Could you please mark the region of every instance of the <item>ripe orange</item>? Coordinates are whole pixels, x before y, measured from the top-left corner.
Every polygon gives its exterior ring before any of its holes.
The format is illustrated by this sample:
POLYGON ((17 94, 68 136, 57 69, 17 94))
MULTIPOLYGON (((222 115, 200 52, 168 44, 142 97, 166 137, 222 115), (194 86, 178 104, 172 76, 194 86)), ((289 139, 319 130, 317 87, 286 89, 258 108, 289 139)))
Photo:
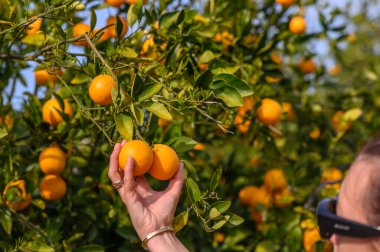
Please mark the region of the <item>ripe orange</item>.
POLYGON ((244 116, 245 115, 237 114, 234 120, 234 123, 237 127, 238 131, 244 134, 247 133, 251 124, 251 121, 246 119, 245 121, 244 116))
POLYGON ((309 134, 310 138, 315 139, 319 138, 320 134, 321 133, 319 128, 316 128, 312 130, 309 134))
POLYGON ((294 16, 290 21, 289 26, 289 30, 294 34, 301 34, 305 33, 306 29, 306 25, 307 25, 306 21, 303 17, 299 16, 294 16))
POLYGON ((332 76, 335 76, 341 73, 342 69, 342 67, 338 65, 335 65, 328 69, 328 73, 332 76))
POLYGON ((250 205, 252 196, 255 192, 257 189, 257 187, 252 185, 245 187, 239 191, 239 198, 242 203, 242 204, 246 205, 250 205))
MULTIPOLYGON (((5 125, 7 126, 11 126, 13 123, 13 118, 9 115, 5 115, 4 122, 5 120, 5 125)), ((3 120, 1 116, 0 117, 0 125, 4 124, 3 123, 3 120)))
POLYGON ((285 208, 291 205, 292 202, 291 195, 290 191, 285 188, 285 189, 273 192, 273 203, 276 207, 281 208, 285 208))
POLYGON ((262 229, 262 225, 266 218, 266 212, 264 211, 259 211, 255 209, 253 209, 251 213, 251 218, 255 223, 258 230, 260 230, 262 229))
MULTIPOLYGON (((47 101, 46 101, 42 108, 42 112, 43 120, 44 121, 53 126, 56 126, 64 120, 61 116, 57 110, 61 111, 62 113, 62 108, 59 103, 57 99, 53 98, 47 101)), ((63 112, 69 116, 70 117, 74 116, 73 115, 73 110, 68 100, 64 100, 64 108, 63 112)))
POLYGON ((317 67, 315 61, 311 59, 301 59, 301 61, 299 63, 299 67, 304 74, 308 74, 313 73, 315 72, 317 67))
POLYGON ((166 120, 161 118, 158 118, 158 125, 163 128, 165 128, 169 125, 169 121, 166 120))
POLYGON ((109 6, 116 7, 116 8, 122 6, 124 3, 125 5, 125 0, 105 0, 105 1, 109 6))
POLYGON ((194 150, 203 151, 205 149, 205 145, 203 143, 200 143, 196 144, 193 148, 194 150))
POLYGON ((273 125, 277 123, 281 118, 281 108, 280 104, 276 101, 272 99, 268 98, 264 98, 266 99, 263 99, 260 106, 257 110, 257 117, 259 121, 265 124, 273 125))
POLYGON ((274 84, 280 82, 282 78, 280 77, 265 76, 265 80, 267 83, 274 84))
MULTIPOLYGON (((127 3, 131 5, 134 4, 136 4, 138 0, 127 0, 127 3)), ((148 0, 142 0, 142 2, 144 5, 147 1, 148 0)))
MULTIPOLYGON (((74 38, 82 35, 86 33, 88 33, 89 34, 91 29, 89 25, 82 23, 78 23, 74 25, 72 29, 72 38, 74 38)), ((84 39, 74 42, 75 45, 79 45, 86 46, 88 45, 87 41, 83 38, 84 39)))
MULTIPOLYGON (((337 168, 333 167, 334 168, 329 168, 323 171, 321 181, 321 183, 326 182, 330 182, 336 180, 340 180, 343 178, 343 174, 342 171, 337 168)), ((324 187, 329 188, 334 188, 339 189, 340 187, 340 183, 336 183, 336 184, 327 185, 324 187)))
MULTIPOLYGON (((306 229, 303 236, 303 242, 304 248, 306 252, 316 252, 315 244, 319 241, 322 240, 321 236, 320 236, 318 228, 313 228, 311 229, 306 229)), ((326 240, 324 240, 325 245, 324 250, 324 252, 332 252, 333 250, 333 248, 332 243, 326 240)))
POLYGON ((153 147, 153 162, 151 167, 149 171, 149 174, 156 179, 161 180, 167 180, 171 178, 178 171, 179 167, 179 159, 175 151, 170 147, 166 145, 162 144, 155 144, 153 147))
POLYGON ((291 6, 294 2, 294 0, 276 0, 277 3, 282 5, 283 7, 287 7, 291 6))
POLYGON ((146 142, 139 140, 132 140, 123 145, 119 155, 119 164, 120 168, 124 170, 127 164, 128 157, 130 156, 134 159, 135 163, 134 171, 133 172, 133 176, 138 176, 143 174, 148 171, 151 167, 153 162, 153 153, 150 147, 146 142))
MULTIPOLYGON (((50 74, 48 70, 46 69, 42 69, 40 70, 36 70, 34 73, 35 80, 37 85, 42 85, 50 83, 54 83, 58 81, 58 79, 54 74, 50 74)), ((55 72, 59 75, 63 75, 63 73, 61 70, 57 69, 55 72)))
POLYGON ((64 170, 66 162, 66 155, 64 151, 57 145, 52 145, 47 147, 40 153, 39 158, 39 164, 41 169, 43 173, 48 174, 54 174, 58 175, 59 174, 64 170))
POLYGON ((269 191, 280 190, 284 189, 287 185, 287 182, 284 174, 282 169, 272 169, 268 171, 267 171, 265 175, 264 176, 264 184, 265 186, 269 191))
POLYGON ((350 129, 352 125, 351 126, 351 122, 350 122, 343 120, 342 116, 344 115, 344 112, 339 110, 335 112, 331 120, 332 126, 335 131, 340 132, 344 132, 350 129))
MULTIPOLYGON (((42 18, 39 18, 37 19, 28 26, 27 33, 28 36, 32 36, 36 34, 37 34, 38 30, 39 32, 42 24, 42 20, 43 22, 42 18)), ((34 16, 30 18, 31 19, 35 18, 34 17, 34 16)))
POLYGON ((282 56, 281 58, 280 54, 276 53, 272 53, 270 56, 271 61, 272 61, 277 64, 278 64, 278 65, 282 63, 282 56))
POLYGON ((258 203, 264 206, 268 206, 270 205, 271 197, 270 193, 267 191, 265 187, 257 187, 253 185, 251 185, 245 187, 239 191, 239 198, 241 202, 245 205, 249 205, 255 208, 256 208, 258 203))
POLYGON ((154 41, 154 36, 150 36, 143 42, 141 52, 143 54, 149 53, 147 52, 155 51, 156 49, 156 45, 154 41))
POLYGON ((30 205, 31 201, 31 194, 26 192, 25 183, 24 179, 19 179, 21 180, 12 181, 7 184, 3 192, 6 201, 5 202, 7 206, 15 210, 16 211, 21 211, 25 209, 30 205))
POLYGON ((40 194, 42 198, 49 201, 53 201, 61 199, 66 193, 67 189, 66 183, 59 175, 49 174, 50 175, 45 175, 40 182, 40 194))
MULTIPOLYGON (((115 37, 117 36, 116 29, 116 25, 117 21, 116 16, 113 16, 109 17, 106 24, 107 26, 113 24, 112 26, 108 27, 105 31, 106 36, 109 37, 115 37)), ((123 27, 122 31, 119 38, 120 39, 124 37, 128 30, 128 28, 127 21, 123 18, 119 16, 120 19, 122 23, 123 27)))
POLYGON ((221 33, 217 33, 214 38, 215 42, 221 42, 226 46, 232 46, 234 43, 234 35, 228 32, 229 31, 225 31, 221 33))
POLYGON ((223 233, 219 232, 215 232, 214 235, 214 241, 218 242, 219 243, 224 242, 225 238, 225 235, 223 233))
POLYGON ((286 116, 287 120, 291 121, 295 119, 295 115, 293 109, 292 104, 288 102, 284 102, 280 105, 282 105, 282 111, 286 113, 286 116))
POLYGON ((89 87, 89 94, 91 99, 96 103, 102 105, 108 105, 112 103, 112 97, 111 92, 112 88, 116 89, 117 85, 115 81, 112 76, 106 74, 102 74, 95 77, 92 81, 89 87))
POLYGON ((205 71, 208 67, 208 63, 198 63, 199 68, 201 71, 205 71))

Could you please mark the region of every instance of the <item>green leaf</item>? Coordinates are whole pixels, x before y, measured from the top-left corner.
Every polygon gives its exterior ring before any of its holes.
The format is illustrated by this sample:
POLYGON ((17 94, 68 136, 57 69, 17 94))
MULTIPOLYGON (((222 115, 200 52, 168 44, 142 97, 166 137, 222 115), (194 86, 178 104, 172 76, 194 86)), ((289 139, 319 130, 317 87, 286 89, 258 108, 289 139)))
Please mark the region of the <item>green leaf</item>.
POLYGON ((209 217, 211 220, 216 218, 220 216, 220 215, 228 210, 231 204, 231 202, 229 201, 219 201, 217 202, 216 202, 211 206, 209 214, 209 217))
POLYGON ((246 83, 237 77, 231 74, 219 74, 214 77, 214 80, 221 80, 225 82, 227 86, 233 87, 234 88, 239 92, 242 97, 245 97, 253 94, 254 93, 251 87, 246 83))
POLYGON ((343 121, 347 121, 351 122, 355 121, 362 115, 363 111, 359 108, 353 108, 347 111, 343 114, 342 119, 343 121))
POLYGON ((33 201, 32 199, 32 204, 42 210, 44 210, 46 207, 46 205, 44 201, 39 199, 34 199, 33 201))
POLYGON ((137 97, 137 101, 141 102, 146 100, 150 98, 156 94, 162 89, 163 85, 162 83, 157 82, 149 85, 145 85, 144 88, 143 92, 137 97))
POLYGON ((209 50, 207 50, 200 56, 199 61, 200 64, 207 63, 211 62, 216 56, 209 50))
POLYGON ((124 112, 123 113, 119 113, 115 118, 115 121, 117 129, 121 136, 128 141, 132 140, 133 139, 134 127, 132 119, 130 115, 124 112))
POLYGON ((263 241, 256 246, 255 252, 276 252, 280 249, 279 248, 278 244, 274 243, 276 242, 272 240, 265 240, 267 241, 263 241))
POLYGON ((187 224, 189 215, 189 211, 185 211, 176 216, 173 222, 173 224, 174 232, 177 233, 179 231, 187 224))
POLYGON ((26 36, 20 41, 23 43, 29 45, 37 46, 38 47, 42 46, 45 40, 45 34, 41 32, 38 32, 38 33, 32 36, 26 36))
POLYGON ((193 149, 193 148, 198 142, 188 137, 185 137, 181 136, 173 139, 169 144, 177 153, 185 152, 193 149))
POLYGON ((191 201, 194 203, 198 202, 201 198, 201 195, 200 190, 198 186, 195 181, 190 178, 189 177, 186 181, 186 186, 188 195, 191 201))
POLYGON ((240 224, 244 222, 244 219, 239 216, 235 214, 230 214, 230 218, 228 219, 228 223, 234 226, 240 225, 240 224))
POLYGON ((86 245, 72 250, 72 252, 104 252, 105 250, 105 248, 99 245, 93 244, 89 245, 86 245))
POLYGON ((114 27, 116 30, 117 37, 118 41, 120 37, 121 39, 121 35, 123 30, 123 24, 118 14, 116 17, 116 27, 114 27))
POLYGON ((5 129, 1 128, 0 129, 0 139, 3 138, 8 135, 8 133, 5 129))
POLYGON ((127 17, 128 26, 131 27, 135 24, 138 19, 139 13, 141 10, 141 5, 137 4, 134 4, 130 6, 128 10, 127 17))
POLYGON ((221 179, 222 175, 222 168, 220 165, 213 174, 210 184, 210 191, 213 192, 214 192, 217 187, 218 187, 220 179, 221 179))
POLYGON ((214 94, 216 98, 220 99, 229 107, 243 106, 243 99, 239 92, 234 88, 227 86, 214 90, 214 94))
POLYGON ((220 228, 225 225, 229 218, 229 216, 224 216, 221 220, 215 221, 213 226, 212 227, 213 230, 216 230, 220 228))
POLYGON ((180 12, 172 12, 162 15, 162 16, 159 21, 159 27, 161 31, 167 31, 171 26, 175 25, 178 19, 180 12))
POLYGON ((37 241, 33 241, 23 244, 21 247, 17 248, 21 251, 30 252, 54 252, 55 250, 51 247, 47 245, 37 241))
POLYGON ((0 218, 0 222, 3 228, 8 235, 10 235, 12 231, 12 226, 13 226, 11 214, 9 211, 2 211, 1 214, 0 218))
POLYGON ((9 1, 10 0, 0 0, 0 20, 9 20, 11 12, 11 5, 9 1))
POLYGON ((240 67, 238 66, 219 59, 213 59, 209 65, 209 69, 211 69, 213 74, 215 75, 225 73, 229 74, 233 74, 237 71, 238 71, 240 67))
POLYGON ((157 102, 152 102, 148 101, 142 103, 142 106, 149 111, 159 117, 166 120, 172 120, 173 118, 165 106, 157 102))
POLYGON ((178 26, 183 22, 185 18, 185 14, 184 10, 180 10, 182 11, 180 12, 176 21, 176 26, 178 26))
POLYGON ((209 87, 213 80, 213 75, 211 71, 212 70, 207 70, 201 74, 196 81, 195 86, 198 86, 204 89, 209 89, 209 87))
POLYGON ((81 84, 88 83, 91 79, 88 75, 81 73, 77 74, 71 81, 71 84, 76 85, 81 84))
POLYGON ((133 49, 128 47, 124 47, 122 51, 121 49, 120 55, 128 58, 134 58, 138 57, 138 56, 137 52, 133 49))
POLYGON ((143 110, 138 107, 134 106, 134 104, 131 104, 131 112, 134 117, 137 121, 140 126, 144 123, 144 114, 143 110))
POLYGON ((90 31, 91 33, 94 29, 96 25, 97 21, 97 17, 95 12, 94 9, 91 9, 91 14, 90 27, 90 31))

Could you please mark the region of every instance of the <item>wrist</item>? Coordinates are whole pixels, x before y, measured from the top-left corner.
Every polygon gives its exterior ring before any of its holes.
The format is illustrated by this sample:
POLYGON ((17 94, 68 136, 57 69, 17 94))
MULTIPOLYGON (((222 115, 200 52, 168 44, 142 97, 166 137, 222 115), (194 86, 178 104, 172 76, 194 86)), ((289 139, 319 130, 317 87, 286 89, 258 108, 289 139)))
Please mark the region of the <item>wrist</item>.
POLYGON ((155 252, 159 252, 163 251, 165 252, 169 252, 174 251, 172 252, 181 251, 187 251, 187 250, 175 235, 173 232, 164 232, 155 236, 148 240, 147 245, 149 251, 155 252))

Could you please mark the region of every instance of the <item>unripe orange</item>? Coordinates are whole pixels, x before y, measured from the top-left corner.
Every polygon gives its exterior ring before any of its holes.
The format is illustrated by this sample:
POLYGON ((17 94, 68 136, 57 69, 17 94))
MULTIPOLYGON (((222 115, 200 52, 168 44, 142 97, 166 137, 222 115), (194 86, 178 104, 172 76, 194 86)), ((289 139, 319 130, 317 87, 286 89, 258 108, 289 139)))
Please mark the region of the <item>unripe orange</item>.
POLYGON ((303 17, 299 16, 294 16, 290 21, 289 26, 289 30, 294 34, 301 34, 305 33, 307 24, 305 19, 303 17))
POLYGON ((266 98, 262 100, 262 104, 260 106, 257 110, 257 117, 259 121, 265 124, 273 125, 277 123, 281 118, 281 113, 282 113, 280 104, 276 101, 272 99, 268 98, 266 98))
POLYGON ((161 180, 168 180, 173 177, 176 172, 178 171, 179 167, 179 159, 175 151, 170 147, 166 145, 162 144, 155 144, 153 147, 153 163, 151 169, 149 170, 149 174, 156 179, 161 180))
POLYGON ((95 77, 92 81, 89 87, 89 94, 91 99, 96 103, 102 105, 108 105, 112 103, 112 94, 111 92, 112 88, 117 88, 117 85, 115 81, 112 76, 106 74, 102 74, 95 77))
POLYGON ((120 168, 124 170, 127 164, 128 157, 132 157, 135 162, 135 166, 133 172, 133 176, 138 176, 143 174, 147 172, 151 168, 153 161, 153 153, 150 147, 146 142, 139 140, 133 140, 124 144, 120 152, 119 157, 119 164, 120 168))
POLYGON ((55 175, 51 174, 52 175, 46 175, 40 182, 40 194, 42 198, 49 201, 53 201, 61 199, 66 193, 67 189, 67 187, 66 183, 59 175, 55 175))
POLYGON ((54 145, 46 147, 39 156, 39 164, 42 171, 46 174, 59 174, 64 170, 66 162, 66 155, 64 151, 57 145, 54 145))
MULTIPOLYGON (((61 111, 62 113, 62 108, 59 103, 57 99, 53 98, 47 101, 46 101, 42 108, 43 121, 44 121, 53 126, 56 126, 63 121, 63 119, 57 110, 61 111)), ((70 117, 74 116, 73 115, 73 110, 68 100, 64 100, 64 108, 63 112, 69 116, 70 117)))

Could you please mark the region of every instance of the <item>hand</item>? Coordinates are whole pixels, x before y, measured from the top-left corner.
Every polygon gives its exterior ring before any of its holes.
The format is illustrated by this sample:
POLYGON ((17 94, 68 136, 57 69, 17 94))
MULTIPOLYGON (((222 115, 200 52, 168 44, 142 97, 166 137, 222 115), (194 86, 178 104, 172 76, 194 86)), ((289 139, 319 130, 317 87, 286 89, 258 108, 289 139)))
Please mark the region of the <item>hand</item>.
POLYGON ((152 189, 145 179, 144 174, 135 178, 133 176, 134 160, 130 156, 124 171, 119 168, 118 159, 121 148, 125 143, 125 141, 121 144, 117 143, 115 146, 110 158, 109 170, 108 175, 112 182, 115 182, 123 178, 124 182, 122 187, 118 189, 120 195, 129 212, 133 225, 137 233, 141 240, 145 239, 148 234, 164 226, 172 226, 175 212, 183 184, 184 177, 183 170, 183 163, 180 161, 180 166, 178 171, 170 181, 166 190, 162 191, 156 191, 152 189))

